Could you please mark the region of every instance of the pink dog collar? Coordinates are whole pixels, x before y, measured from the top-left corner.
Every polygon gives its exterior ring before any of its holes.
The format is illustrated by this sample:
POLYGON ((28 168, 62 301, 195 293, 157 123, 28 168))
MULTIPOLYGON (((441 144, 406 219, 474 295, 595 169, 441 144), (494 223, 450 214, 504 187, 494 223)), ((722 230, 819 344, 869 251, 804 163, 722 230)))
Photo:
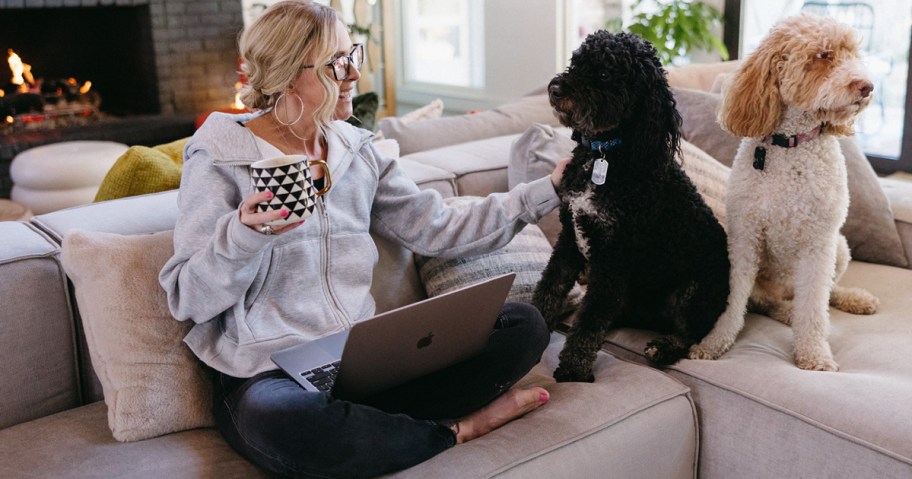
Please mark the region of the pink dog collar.
POLYGON ((771 143, 776 146, 787 148, 795 147, 802 143, 813 140, 820 136, 824 131, 825 124, 822 124, 809 132, 795 135, 787 136, 780 134, 775 134, 769 135, 763 139, 763 143, 771 143))
MULTIPOLYGON (((792 148, 798 146, 799 144, 814 140, 824 132, 825 126, 825 122, 820 125, 809 132, 795 135, 787 136, 780 134, 772 134, 765 137, 760 141, 763 143, 770 143, 773 145, 785 148, 792 148)), ((765 165, 766 147, 762 146, 755 147, 753 167, 758 170, 763 170, 765 165)))

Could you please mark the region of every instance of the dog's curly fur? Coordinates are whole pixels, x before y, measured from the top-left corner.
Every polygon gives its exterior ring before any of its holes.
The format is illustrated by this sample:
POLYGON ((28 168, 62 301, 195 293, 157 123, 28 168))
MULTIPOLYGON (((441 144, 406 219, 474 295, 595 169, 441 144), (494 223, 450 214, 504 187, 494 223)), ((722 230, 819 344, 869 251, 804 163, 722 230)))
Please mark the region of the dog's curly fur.
POLYGON ((836 136, 851 135, 854 118, 870 103, 872 85, 859 58, 857 34, 849 27, 830 19, 804 14, 778 22, 725 86, 719 120, 724 129, 744 137, 734 160, 726 200, 731 269, 729 305, 710 335, 692 347, 689 356, 695 359, 716 359, 730 348, 743 326, 746 308, 764 313, 793 327, 795 362, 801 369, 835 371, 837 367, 827 340, 829 325, 828 303, 841 310, 858 314, 873 314, 879 301, 865 290, 835 286, 850 260, 846 240, 839 232, 847 214, 849 200, 845 164, 836 136), (823 123, 819 136, 810 135, 793 147, 775 146, 770 140, 772 133, 787 137, 813 131, 823 123), (762 169, 753 164, 761 150, 765 153, 762 169))
POLYGON ((554 374, 557 381, 591 381, 593 362, 609 328, 628 327, 654 330, 666 334, 648 343, 645 354, 658 365, 670 364, 687 355, 688 348, 706 335, 724 309, 728 291, 728 262, 724 231, 677 162, 681 120, 663 70, 652 46, 635 35, 602 31, 589 35, 572 57, 569 68, 549 83, 549 99, 562 124, 571 127, 577 144, 559 186, 561 230, 554 251, 532 299, 554 330, 566 295, 583 270, 587 269, 588 286, 554 374), (593 163, 604 155, 609 164, 605 184, 597 185, 592 182, 593 163), (621 144, 601 153, 588 147, 589 142, 619 139, 621 144))

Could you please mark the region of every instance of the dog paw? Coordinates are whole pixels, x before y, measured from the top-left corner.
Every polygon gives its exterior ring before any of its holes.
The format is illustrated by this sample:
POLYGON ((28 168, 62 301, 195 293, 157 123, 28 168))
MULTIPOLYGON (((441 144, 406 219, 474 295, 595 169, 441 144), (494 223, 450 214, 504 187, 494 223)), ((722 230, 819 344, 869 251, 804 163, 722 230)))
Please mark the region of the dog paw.
POLYGON ((838 371, 838 365, 832 358, 822 357, 807 357, 803 358, 796 358, 795 363, 800 369, 812 371, 834 372, 838 371))
POLYGON ((803 341, 799 339, 795 344, 794 357, 796 366, 801 369, 813 371, 838 371, 838 366, 834 359, 830 346, 826 341, 818 339, 803 341))
POLYGON ((879 300, 872 294, 864 289, 851 287, 840 287, 838 286, 831 291, 830 304, 837 309, 853 314, 862 315, 870 315, 876 313, 879 306, 879 300))
POLYGON ((714 360, 719 358, 725 352, 724 350, 720 352, 713 349, 711 349, 699 344, 695 344, 690 347, 687 357, 690 359, 701 360, 714 360))
POLYGON ((677 338, 673 336, 663 336, 648 342, 644 350, 644 355, 652 362, 659 365, 671 365, 689 354, 687 345, 677 338))
POLYGON ((558 367, 554 373, 554 377, 557 382, 586 382, 590 383, 594 382, 594 375, 590 372, 586 373, 586 372, 573 371, 563 367, 558 367))

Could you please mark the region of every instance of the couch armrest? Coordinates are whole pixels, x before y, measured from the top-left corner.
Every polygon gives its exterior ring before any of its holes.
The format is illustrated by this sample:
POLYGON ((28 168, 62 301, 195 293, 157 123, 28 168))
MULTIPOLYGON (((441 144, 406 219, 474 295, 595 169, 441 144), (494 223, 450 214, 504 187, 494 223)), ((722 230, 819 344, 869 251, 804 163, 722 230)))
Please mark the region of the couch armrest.
POLYGON ((0 429, 74 407, 81 403, 74 324, 74 319, 69 304, 65 277, 59 262, 59 248, 50 238, 27 223, 6 221, 0 223, 0 297, 4 303, 0 315, 0 405, 0 429))
POLYGON ((908 179, 897 179, 889 178, 879 178, 882 188, 890 203, 893 213, 897 229, 907 258, 911 260, 909 268, 912 269, 912 180, 908 179))

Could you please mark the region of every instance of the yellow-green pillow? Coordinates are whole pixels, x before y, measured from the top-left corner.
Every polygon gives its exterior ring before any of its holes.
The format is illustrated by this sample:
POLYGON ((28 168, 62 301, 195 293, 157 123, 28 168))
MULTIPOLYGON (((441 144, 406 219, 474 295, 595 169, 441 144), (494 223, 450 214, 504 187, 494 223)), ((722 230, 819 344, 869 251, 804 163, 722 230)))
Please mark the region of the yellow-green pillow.
POLYGON ((153 147, 137 146, 130 147, 115 163, 102 181, 94 201, 97 202, 179 188, 183 162, 182 151, 189 138, 185 138, 169 143, 153 147))

